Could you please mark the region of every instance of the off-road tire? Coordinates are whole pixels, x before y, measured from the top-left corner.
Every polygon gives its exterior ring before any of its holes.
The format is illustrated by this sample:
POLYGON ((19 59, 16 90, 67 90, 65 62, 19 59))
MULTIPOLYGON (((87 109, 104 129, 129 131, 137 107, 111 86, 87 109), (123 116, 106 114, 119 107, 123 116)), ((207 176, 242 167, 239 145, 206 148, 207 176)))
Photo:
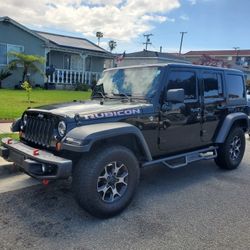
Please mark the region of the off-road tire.
POLYGON ((237 168, 241 162, 244 155, 245 149, 245 137, 243 129, 239 127, 233 127, 230 131, 224 143, 219 145, 218 154, 217 158, 215 158, 215 162, 221 169, 232 170, 237 168), (240 145, 239 150, 236 158, 234 160, 232 154, 232 149, 234 141, 235 140, 236 141, 240 140, 238 145, 240 145))
MULTIPOLYGON (((128 206, 132 200, 139 182, 139 167, 138 162, 135 156, 128 148, 121 146, 114 145, 104 148, 100 148, 81 158, 73 170, 73 177, 72 186, 75 197, 80 206, 93 216, 101 218, 106 218, 114 216, 118 214, 128 206), (126 181, 127 183, 126 188, 121 197, 116 196, 116 200, 112 202, 103 201, 104 193, 98 193, 98 182, 104 170, 106 175, 106 166, 112 166, 109 164, 114 162, 119 162, 125 165, 128 173, 126 181)), ((108 185, 107 181, 104 186, 108 185)))

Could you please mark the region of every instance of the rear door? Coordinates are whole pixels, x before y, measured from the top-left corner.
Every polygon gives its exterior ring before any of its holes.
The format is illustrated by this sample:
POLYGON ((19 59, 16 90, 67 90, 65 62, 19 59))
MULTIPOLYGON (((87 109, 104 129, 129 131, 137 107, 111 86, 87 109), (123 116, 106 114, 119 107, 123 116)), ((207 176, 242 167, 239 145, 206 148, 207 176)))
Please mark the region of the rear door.
POLYGON ((201 73, 201 77, 202 101, 202 121, 201 140, 203 143, 208 144, 212 141, 216 133, 216 130, 226 111, 225 108, 225 99, 224 76, 223 71, 211 70, 203 70, 201 73))

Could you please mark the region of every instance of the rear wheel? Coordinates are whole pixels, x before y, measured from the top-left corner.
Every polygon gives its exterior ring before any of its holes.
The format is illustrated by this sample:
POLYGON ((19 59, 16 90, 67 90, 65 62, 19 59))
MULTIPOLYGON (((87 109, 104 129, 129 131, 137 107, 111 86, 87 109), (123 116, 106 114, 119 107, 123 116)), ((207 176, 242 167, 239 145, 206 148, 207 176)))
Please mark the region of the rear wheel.
POLYGON ((139 168, 137 160, 133 153, 127 148, 120 146, 111 146, 104 149, 100 149, 92 153, 87 157, 83 157, 75 167, 73 175, 73 188, 76 199, 82 208, 94 216, 102 218, 111 217, 119 213, 129 205, 135 193, 139 178, 139 168))
POLYGON ((229 134, 224 143, 219 146, 218 152, 218 156, 215 160, 216 164, 221 168, 224 169, 232 170, 237 168, 241 162, 244 155, 245 149, 245 137, 243 129, 239 127, 233 127, 229 133, 229 134))

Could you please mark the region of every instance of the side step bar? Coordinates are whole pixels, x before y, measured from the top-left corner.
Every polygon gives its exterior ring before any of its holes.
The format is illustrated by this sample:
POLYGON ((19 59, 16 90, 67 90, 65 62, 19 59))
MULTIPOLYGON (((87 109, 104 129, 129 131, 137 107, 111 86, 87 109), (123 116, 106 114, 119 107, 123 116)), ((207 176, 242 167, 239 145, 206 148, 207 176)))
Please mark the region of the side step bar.
POLYGON ((173 169, 185 166, 192 162, 198 161, 201 160, 207 160, 212 159, 217 157, 217 147, 211 146, 212 147, 202 149, 195 151, 190 152, 177 155, 168 157, 147 162, 142 165, 142 167, 146 167, 154 165, 161 163, 170 168, 173 169))

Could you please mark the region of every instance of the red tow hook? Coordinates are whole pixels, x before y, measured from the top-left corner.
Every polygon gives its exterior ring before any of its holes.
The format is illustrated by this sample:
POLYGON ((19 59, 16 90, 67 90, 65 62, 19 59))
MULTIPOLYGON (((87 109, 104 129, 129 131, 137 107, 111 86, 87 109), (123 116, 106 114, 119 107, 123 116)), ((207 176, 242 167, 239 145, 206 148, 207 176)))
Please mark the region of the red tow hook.
POLYGON ((49 182, 49 180, 48 179, 44 179, 43 178, 42 183, 44 186, 48 186, 49 182))
POLYGON ((34 156, 38 156, 39 154, 39 149, 35 149, 34 148, 33 153, 34 156))
POLYGON ((13 140, 14 139, 8 139, 7 142, 7 144, 12 144, 13 140))

